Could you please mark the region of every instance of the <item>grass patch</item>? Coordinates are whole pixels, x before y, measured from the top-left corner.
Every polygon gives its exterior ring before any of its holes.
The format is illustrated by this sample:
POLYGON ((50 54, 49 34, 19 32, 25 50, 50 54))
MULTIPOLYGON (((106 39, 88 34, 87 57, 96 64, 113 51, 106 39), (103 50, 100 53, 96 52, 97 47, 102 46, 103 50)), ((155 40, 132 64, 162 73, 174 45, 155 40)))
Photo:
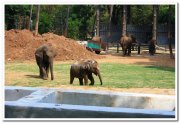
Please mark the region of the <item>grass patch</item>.
MULTIPOLYGON (((128 65, 113 63, 101 63, 100 65, 101 73, 103 80, 103 87, 125 88, 144 88, 142 87, 151 88, 175 88, 175 68, 162 67, 156 66, 144 66, 132 65, 128 65)), ((49 80, 43 80, 39 78, 38 77, 39 71, 37 65, 34 63, 30 64, 26 63, 6 63, 5 66, 5 84, 11 86, 27 86, 36 87, 40 86, 53 87, 57 87, 63 85, 69 85, 69 74, 70 64, 55 64, 54 67, 54 72, 55 78, 52 82, 49 77, 49 80)), ((95 86, 100 86, 100 83, 98 77, 94 75, 95 83, 94 87, 95 86)), ((79 86, 79 84, 78 79, 75 79, 73 85, 75 86, 79 86)))

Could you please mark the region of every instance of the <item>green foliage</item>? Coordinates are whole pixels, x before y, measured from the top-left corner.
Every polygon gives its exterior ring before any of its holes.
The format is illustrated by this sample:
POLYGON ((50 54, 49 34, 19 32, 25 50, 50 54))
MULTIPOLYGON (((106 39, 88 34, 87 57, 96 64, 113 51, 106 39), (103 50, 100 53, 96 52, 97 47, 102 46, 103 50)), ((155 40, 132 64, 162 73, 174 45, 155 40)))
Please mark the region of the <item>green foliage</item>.
MULTIPOLYGON (((67 7, 69 6, 70 8, 69 16, 68 21, 68 37, 80 40, 86 40, 88 33, 90 36, 93 30, 96 10, 96 6, 95 5, 41 5, 39 23, 39 33, 45 33, 51 31, 55 33, 63 35, 65 29, 67 17, 67 7)), ((130 5, 130 16, 132 24, 139 25, 152 25, 153 15, 153 6, 151 5, 130 5)), ((19 17, 21 16, 28 17, 30 13, 30 9, 31 5, 5 5, 5 25, 7 30, 14 28, 17 28, 15 24, 17 23, 19 17)), ((123 6, 121 5, 114 5, 113 9, 112 18, 112 24, 120 26, 122 23, 122 10, 123 6)), ((161 24, 165 24, 169 21, 168 20, 169 5, 160 5, 159 7, 158 22, 161 24)), ((109 5, 100 5, 100 21, 103 23, 107 23, 109 19, 109 15, 110 7, 109 5)), ((33 11, 32 15, 33 25, 33 30, 35 26, 36 17, 36 13, 37 9, 36 5, 33 5, 33 11)), ((171 23, 175 25, 175 5, 172 5, 172 10, 173 8, 172 14, 171 23)), ((26 27, 21 27, 24 28, 26 27)))
POLYGON ((79 36, 81 32, 79 31, 79 27, 81 24, 81 22, 77 19, 75 19, 69 18, 69 22, 68 23, 69 27, 68 32, 69 37, 75 39, 79 39, 80 36, 79 36))
POLYGON ((70 12, 69 21, 68 21, 70 25, 69 28, 69 33, 74 35, 70 35, 68 36, 72 38, 86 39, 87 33, 89 32, 88 28, 89 29, 90 22, 87 20, 91 20, 89 19, 93 16, 94 12, 94 8, 93 6, 83 5, 75 5, 71 6, 70 12), (72 29, 75 23, 79 25, 75 26, 76 31, 80 32, 79 33, 78 37, 77 35, 76 37, 74 34, 74 29, 72 29), (78 27, 78 31, 77 29, 78 27), (74 21, 76 22, 73 22, 74 21))
POLYGON ((28 14, 29 14, 30 8, 30 6, 28 5, 5 5, 5 22, 6 28, 7 30, 12 29, 16 27, 15 23, 17 20, 19 16, 24 16, 28 14))
MULTIPOLYGON (((162 23, 167 24, 168 20, 168 19, 169 5, 161 5, 159 8, 159 15, 158 19, 159 23, 162 23)), ((173 24, 175 24, 175 6, 172 6, 172 13, 171 17, 172 15, 171 22, 173 24)))
POLYGON ((40 17, 39 22, 39 33, 42 33, 40 34, 47 32, 48 32, 52 29, 53 23, 53 16, 47 13, 43 12, 42 13, 41 11, 40 15, 39 19, 40 17))
POLYGON ((135 5, 131 6, 132 23, 132 24, 139 25, 148 25, 152 24, 153 16, 152 17, 153 13, 153 7, 150 5, 143 6, 139 5, 135 5))

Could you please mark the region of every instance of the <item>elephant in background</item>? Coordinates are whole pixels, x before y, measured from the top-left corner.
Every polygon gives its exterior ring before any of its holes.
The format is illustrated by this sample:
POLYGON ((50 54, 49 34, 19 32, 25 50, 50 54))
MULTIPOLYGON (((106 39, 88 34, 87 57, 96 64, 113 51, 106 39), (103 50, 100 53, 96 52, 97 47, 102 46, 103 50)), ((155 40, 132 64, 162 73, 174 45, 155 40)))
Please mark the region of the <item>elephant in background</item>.
POLYGON ((44 44, 39 47, 36 49, 35 54, 36 62, 39 68, 39 73, 40 77, 44 79, 45 81, 48 77, 49 69, 50 69, 51 76, 51 80, 55 79, 54 78, 53 69, 53 62, 54 58, 57 54, 56 48, 50 43, 46 43, 48 44, 44 44))
POLYGON ((88 79, 92 82, 88 85, 94 85, 94 79, 92 73, 94 73, 97 77, 98 75, 101 84, 102 86, 102 80, 99 67, 98 62, 94 60, 88 59, 83 59, 78 61, 77 61, 71 65, 70 72, 70 84, 72 84, 74 79, 74 78, 78 78, 79 80, 80 85, 83 85, 83 78, 84 80, 85 85, 89 84, 88 83, 88 79))
POLYGON ((133 35, 129 34, 125 35, 123 35, 120 40, 120 44, 122 48, 123 54, 123 56, 127 56, 126 55, 130 56, 131 54, 131 49, 133 45, 133 43, 136 43, 136 39, 133 35))

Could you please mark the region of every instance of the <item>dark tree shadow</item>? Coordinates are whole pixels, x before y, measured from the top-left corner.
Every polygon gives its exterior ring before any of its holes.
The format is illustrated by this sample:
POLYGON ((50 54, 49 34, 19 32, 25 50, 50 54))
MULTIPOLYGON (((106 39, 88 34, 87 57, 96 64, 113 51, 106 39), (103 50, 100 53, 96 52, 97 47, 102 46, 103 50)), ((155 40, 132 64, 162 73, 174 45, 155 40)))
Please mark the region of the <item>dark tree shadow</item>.
POLYGON ((39 75, 25 75, 26 77, 31 78, 36 78, 41 79, 39 75))
POLYGON ((159 70, 167 71, 171 72, 175 72, 175 68, 169 67, 155 66, 145 66, 145 68, 151 68, 159 70))

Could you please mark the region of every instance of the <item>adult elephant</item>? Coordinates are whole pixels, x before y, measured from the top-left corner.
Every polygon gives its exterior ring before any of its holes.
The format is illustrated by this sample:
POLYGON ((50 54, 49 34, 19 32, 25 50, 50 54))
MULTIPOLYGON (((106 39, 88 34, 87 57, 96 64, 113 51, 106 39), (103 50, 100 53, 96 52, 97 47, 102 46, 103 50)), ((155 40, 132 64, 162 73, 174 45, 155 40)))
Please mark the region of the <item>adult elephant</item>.
POLYGON ((98 75, 101 84, 102 86, 102 80, 99 67, 98 62, 94 60, 88 59, 83 59, 85 60, 81 60, 77 61, 71 65, 70 72, 70 84, 72 84, 74 79, 74 78, 78 78, 79 80, 80 85, 83 85, 83 78, 84 80, 85 85, 89 84, 88 83, 88 79, 92 82, 88 85, 94 85, 94 79, 92 73, 94 73, 97 77, 98 75))
POLYGON ((130 56, 131 54, 131 49, 133 45, 133 43, 136 43, 136 39, 133 35, 129 34, 125 35, 123 35, 120 40, 120 44, 122 48, 123 54, 123 56, 130 56))
POLYGON ((35 56, 37 64, 39 68, 39 73, 40 77, 46 80, 48 78, 49 68, 50 70, 51 76, 51 80, 55 79, 54 78, 53 69, 53 62, 54 58, 57 54, 56 48, 50 43, 46 43, 48 44, 44 44, 37 48, 37 50, 35 52, 35 56))

